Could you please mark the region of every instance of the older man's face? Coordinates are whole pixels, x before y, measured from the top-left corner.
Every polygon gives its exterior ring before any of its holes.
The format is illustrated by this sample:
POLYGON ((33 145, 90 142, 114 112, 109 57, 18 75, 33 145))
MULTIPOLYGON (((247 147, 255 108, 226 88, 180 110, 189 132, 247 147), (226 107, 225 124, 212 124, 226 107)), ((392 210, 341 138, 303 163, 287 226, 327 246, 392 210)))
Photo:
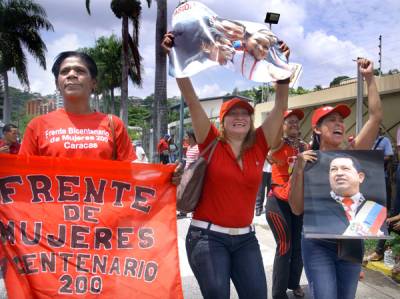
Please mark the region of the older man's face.
POLYGON ((364 173, 357 171, 353 164, 352 160, 348 158, 336 158, 331 161, 329 175, 329 179, 331 188, 337 195, 342 196, 352 196, 359 192, 359 188, 365 177, 364 173))

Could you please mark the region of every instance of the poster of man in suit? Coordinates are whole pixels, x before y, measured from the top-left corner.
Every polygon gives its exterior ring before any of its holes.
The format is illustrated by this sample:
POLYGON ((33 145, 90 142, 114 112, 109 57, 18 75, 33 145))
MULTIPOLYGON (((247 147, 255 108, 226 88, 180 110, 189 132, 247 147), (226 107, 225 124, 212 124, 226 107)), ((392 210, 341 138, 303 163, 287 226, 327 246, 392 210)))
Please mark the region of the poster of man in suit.
POLYGON ((304 233, 306 238, 332 238, 343 239, 352 238, 356 239, 375 238, 386 238, 387 232, 385 224, 386 216, 386 202, 383 162, 383 153, 379 151, 324 151, 319 153, 317 162, 308 164, 305 169, 304 188, 304 233))
POLYGON ((174 37, 173 47, 169 53, 169 74, 175 78, 189 77, 211 67, 222 66, 240 74, 246 79, 258 82, 272 82, 291 78, 291 86, 295 85, 301 72, 301 65, 290 63, 280 49, 281 42, 275 34, 264 24, 233 20, 218 15, 202 3, 195 1, 187 1, 177 6, 172 15, 172 33, 174 37))

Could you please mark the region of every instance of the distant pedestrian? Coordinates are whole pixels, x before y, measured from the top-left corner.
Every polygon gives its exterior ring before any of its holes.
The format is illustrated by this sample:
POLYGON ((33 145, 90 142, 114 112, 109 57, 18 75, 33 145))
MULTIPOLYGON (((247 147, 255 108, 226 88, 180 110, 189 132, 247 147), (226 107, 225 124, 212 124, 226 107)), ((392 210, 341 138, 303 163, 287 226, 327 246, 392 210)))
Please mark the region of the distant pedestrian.
POLYGON ((18 154, 20 148, 20 144, 18 141, 18 127, 12 124, 7 124, 3 127, 2 131, 3 133, 3 137, 4 138, 0 139, 0 153, 17 154, 18 154))
POLYGON ((170 137, 170 135, 169 134, 165 134, 159 141, 158 145, 157 146, 158 153, 159 155, 160 163, 164 164, 168 164, 169 162, 169 145, 168 141, 170 137))
POLYGON ((199 150, 195 135, 192 129, 187 131, 188 141, 189 145, 188 145, 186 153, 186 158, 185 169, 186 169, 193 163, 198 159, 199 155, 199 150))
POLYGON ((178 155, 178 149, 177 145, 176 145, 174 140, 174 136, 171 136, 168 140, 168 144, 169 158, 169 162, 171 163, 175 163, 176 160, 178 155))
POLYGON ((148 159, 144 150, 142 146, 142 141, 139 140, 135 142, 135 150, 137 158, 135 161, 135 162, 144 163, 148 163, 148 159))

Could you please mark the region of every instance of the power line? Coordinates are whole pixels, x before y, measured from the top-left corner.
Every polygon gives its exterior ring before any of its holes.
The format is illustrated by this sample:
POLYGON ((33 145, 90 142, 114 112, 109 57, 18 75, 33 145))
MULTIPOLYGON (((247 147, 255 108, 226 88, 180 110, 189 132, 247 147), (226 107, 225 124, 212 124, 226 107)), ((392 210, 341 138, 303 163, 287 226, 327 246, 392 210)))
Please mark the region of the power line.
POLYGON ((378 44, 379 52, 379 74, 381 77, 382 73, 382 35, 379 35, 379 46, 378 44))

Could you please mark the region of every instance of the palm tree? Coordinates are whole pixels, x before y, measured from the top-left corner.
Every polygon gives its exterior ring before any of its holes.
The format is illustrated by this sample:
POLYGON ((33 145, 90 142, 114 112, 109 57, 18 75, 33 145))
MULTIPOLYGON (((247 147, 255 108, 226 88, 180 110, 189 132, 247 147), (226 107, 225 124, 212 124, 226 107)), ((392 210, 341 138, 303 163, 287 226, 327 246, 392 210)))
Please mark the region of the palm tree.
MULTIPOLYGON (((138 48, 139 44, 139 27, 141 11, 141 1, 137 0, 111 0, 111 8, 115 15, 122 20, 122 66, 121 99, 121 103, 120 116, 126 125, 128 121, 128 111, 127 107, 128 93, 128 75, 130 75, 134 83, 140 86, 142 82, 141 71, 141 59, 138 48), (133 25, 132 35, 129 34, 129 20, 131 20, 133 25)), ((86 7, 89 14, 90 14, 90 0, 86 0, 86 7)), ((149 8, 151 4, 151 0, 146 0, 149 8)))
POLYGON ((111 113, 115 113, 115 104, 114 89, 121 86, 121 72, 122 68, 121 61, 122 41, 113 34, 109 37, 101 37, 97 39, 93 48, 86 48, 82 50, 89 54, 95 61, 98 67, 98 73, 96 94, 105 94, 109 92, 111 95, 111 113))
POLYGON ((162 134, 167 133, 168 121, 167 87, 166 84, 166 56, 160 46, 163 37, 167 29, 167 0, 157 0, 157 13, 155 39, 155 56, 156 60, 154 97, 153 122, 153 148, 156 148, 158 142, 162 134))
POLYGON ((53 30, 51 23, 47 19, 46 11, 40 5, 28 0, 0 0, 0 73, 4 83, 4 94, 3 119, 5 123, 10 122, 11 114, 11 102, 8 93, 8 76, 7 72, 11 70, 16 73, 21 84, 29 89, 29 80, 27 72, 27 59, 24 52, 24 48, 37 60, 40 66, 46 69, 46 64, 45 53, 47 49, 39 33, 40 29, 53 30))

